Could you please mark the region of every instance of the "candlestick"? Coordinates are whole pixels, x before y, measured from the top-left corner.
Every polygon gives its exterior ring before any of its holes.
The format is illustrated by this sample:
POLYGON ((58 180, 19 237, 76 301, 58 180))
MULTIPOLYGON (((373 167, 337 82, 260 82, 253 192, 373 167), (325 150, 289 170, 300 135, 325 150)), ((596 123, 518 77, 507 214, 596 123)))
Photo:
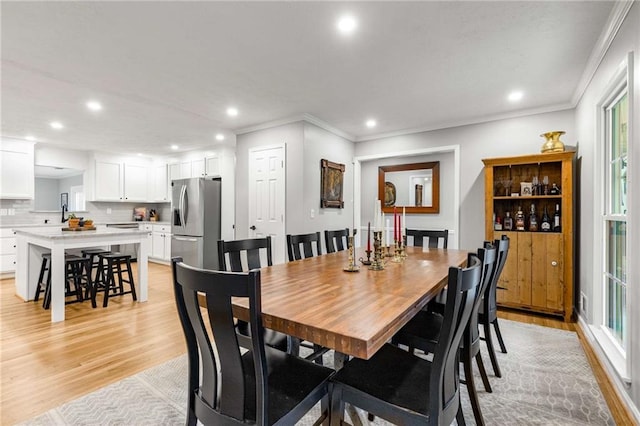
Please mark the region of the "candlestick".
POLYGON ((368 222, 367 240, 367 251, 370 251, 371 249, 370 236, 371 228, 371 224, 372 223, 368 222))
POLYGON ((394 205, 394 223, 393 232, 394 230, 393 236, 395 242, 397 239, 397 209, 394 205))

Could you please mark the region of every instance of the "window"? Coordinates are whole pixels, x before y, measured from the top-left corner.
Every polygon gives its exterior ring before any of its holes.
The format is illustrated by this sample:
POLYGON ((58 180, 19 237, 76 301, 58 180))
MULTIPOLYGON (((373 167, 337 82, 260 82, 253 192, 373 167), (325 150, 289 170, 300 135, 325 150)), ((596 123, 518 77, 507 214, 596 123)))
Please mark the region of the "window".
POLYGON ((627 261, 627 178, 628 156, 628 123, 629 119, 627 86, 623 85, 610 103, 605 106, 605 144, 606 148, 605 165, 605 202, 603 218, 604 240, 604 252, 602 270, 602 278, 604 302, 604 310, 603 325, 624 355, 627 350, 627 261))

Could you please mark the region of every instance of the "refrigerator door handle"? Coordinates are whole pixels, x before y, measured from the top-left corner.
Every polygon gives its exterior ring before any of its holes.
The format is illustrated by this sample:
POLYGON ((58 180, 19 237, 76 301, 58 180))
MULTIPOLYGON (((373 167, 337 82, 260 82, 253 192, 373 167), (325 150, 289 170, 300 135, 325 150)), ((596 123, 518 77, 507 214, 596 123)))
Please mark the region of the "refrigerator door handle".
POLYGON ((185 203, 186 185, 182 185, 180 193, 179 206, 179 211, 181 226, 184 227, 186 226, 185 219, 186 214, 185 213, 185 207, 186 209, 185 203))
POLYGON ((183 241, 196 242, 199 240, 196 238, 187 238, 183 237, 173 236, 174 239, 178 241, 183 241))

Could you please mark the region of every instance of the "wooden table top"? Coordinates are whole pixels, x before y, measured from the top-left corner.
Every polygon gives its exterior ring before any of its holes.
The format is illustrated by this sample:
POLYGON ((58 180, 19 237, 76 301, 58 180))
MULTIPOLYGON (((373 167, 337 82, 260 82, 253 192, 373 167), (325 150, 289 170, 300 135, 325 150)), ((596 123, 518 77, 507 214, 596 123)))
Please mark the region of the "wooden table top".
MULTIPOLYGON (((359 272, 346 272, 342 269, 348 265, 348 250, 273 266, 261 269, 263 323, 265 327, 315 343, 358 358, 368 359, 446 285, 449 266, 463 266, 467 259, 467 251, 458 250, 428 249, 424 251, 420 248, 408 247, 408 256, 401 264, 387 261, 384 271, 373 271, 362 265, 359 272)), ((247 319, 248 303, 234 305, 234 316, 247 319)), ((365 254, 356 249, 355 258, 365 254)))

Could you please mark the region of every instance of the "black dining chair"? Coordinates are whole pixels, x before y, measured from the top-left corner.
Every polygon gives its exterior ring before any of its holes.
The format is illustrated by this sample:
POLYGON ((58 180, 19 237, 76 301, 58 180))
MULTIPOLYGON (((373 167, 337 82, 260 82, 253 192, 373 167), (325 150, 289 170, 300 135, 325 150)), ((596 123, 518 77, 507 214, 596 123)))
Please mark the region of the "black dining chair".
MULTIPOLYGON (((477 425, 485 425, 480 406, 473 373, 473 359, 475 358, 478 369, 486 391, 492 392, 480 351, 480 338, 478 326, 478 313, 484 292, 491 282, 497 251, 495 247, 489 245, 484 248, 478 249, 477 257, 481 262, 481 278, 471 314, 464 333, 460 350, 460 360, 463 364, 465 375, 465 380, 475 420, 477 425)), ((425 311, 420 311, 393 337, 392 342, 396 344, 401 344, 407 346, 412 354, 417 349, 427 353, 433 353, 438 343, 443 324, 444 317, 438 313, 425 311)), ((469 262, 474 255, 470 254, 469 262)))
POLYGON ((331 379, 333 386, 331 398, 331 424, 339 426, 343 420, 345 402, 355 406, 395 424, 418 425, 450 425, 455 417, 460 425, 465 424, 460 399, 458 349, 473 307, 481 275, 481 261, 473 255, 467 268, 450 267, 448 282, 449 292, 440 336, 431 361, 416 356, 391 344, 387 343, 368 360, 353 358, 331 379))
MULTIPOLYGON (((271 236, 261 238, 228 241, 218 240, 219 270, 224 271, 241 272, 255 269, 259 269, 264 266, 272 266, 272 253, 271 236), (261 259, 261 253, 266 263, 264 265, 261 259)), ((293 351, 291 338, 285 334, 275 331, 266 328, 264 339, 266 344, 271 347, 284 351, 293 351)), ((238 319, 237 324, 237 331, 243 335, 248 336, 250 332, 247 322, 238 319)))
POLYGON ((325 230, 324 233, 325 241, 325 245, 327 253, 333 253, 337 251, 342 251, 348 248, 349 228, 338 230, 325 230))
MULTIPOLYGON (((316 256, 322 255, 321 242, 321 236, 320 232, 305 234, 287 234, 287 246, 289 261, 294 261, 316 256), (314 244, 316 248, 314 253, 314 244)), ((330 349, 304 341, 301 342, 297 339, 292 339, 292 344, 302 346, 310 349, 314 352, 304 358, 309 360, 313 360, 317 363, 323 365, 322 355, 330 349)), ((295 347, 290 351, 293 353, 298 353, 295 347)))
POLYGON ((188 355, 188 400, 186 425, 191 426, 200 423, 206 425, 277 425, 288 426, 297 423, 316 403, 321 402, 321 415, 317 423, 329 424, 329 379, 334 374, 333 370, 304 360, 266 346, 263 338, 264 330, 262 323, 260 270, 245 272, 227 272, 199 269, 184 264, 181 258, 173 258, 172 265, 174 290, 178 314, 186 340, 188 355), (247 299, 249 306, 249 327, 251 331, 248 345, 240 345, 235 330, 231 299, 247 299), (206 310, 204 314, 199 304, 199 295, 204 295, 206 310))
MULTIPOLYGON (((497 296, 498 282, 507 259, 510 245, 510 241, 508 236, 502 234, 501 239, 493 241, 493 244, 497 249, 497 257, 490 285, 486 289, 479 311, 479 323, 482 324, 484 332, 484 338, 492 365, 493 370, 496 377, 502 377, 496 355, 491 332, 492 323, 502 352, 507 353, 506 347, 503 340, 498 323, 497 310, 497 296)), ((491 243, 485 242, 486 245, 491 243)))
POLYGON ((312 257, 318 255, 322 255, 321 240, 321 235, 319 231, 314 233, 304 234, 290 234, 286 235, 288 256, 289 261, 299 260, 305 258, 312 257), (313 248, 315 244, 315 255, 313 248))
POLYGON ((406 229, 407 242, 407 246, 424 247, 424 240, 427 239, 427 248, 442 248, 446 249, 448 246, 448 230, 428 230, 406 229), (408 237, 412 237, 411 242, 408 237))

